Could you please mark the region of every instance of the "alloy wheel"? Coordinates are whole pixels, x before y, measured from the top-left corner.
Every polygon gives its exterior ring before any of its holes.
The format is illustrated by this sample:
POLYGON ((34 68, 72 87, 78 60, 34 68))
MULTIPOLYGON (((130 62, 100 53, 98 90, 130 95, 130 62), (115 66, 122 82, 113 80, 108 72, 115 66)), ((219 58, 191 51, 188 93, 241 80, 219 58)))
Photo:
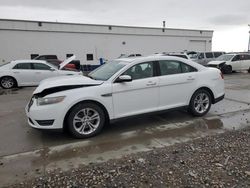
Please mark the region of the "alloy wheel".
POLYGON ((73 119, 73 126, 76 131, 80 134, 84 135, 88 135, 94 132, 99 127, 100 123, 100 115, 95 109, 91 108, 85 108, 83 109, 82 109, 76 113, 73 119))
POLYGON ((16 82, 12 79, 14 78, 9 77, 6 77, 2 78, 1 82, 1 86, 6 89, 9 89, 13 87, 15 83, 16 82))
POLYGON ((207 111, 209 107, 210 101, 210 100, 209 96, 205 93, 200 93, 195 97, 194 102, 194 108, 196 111, 196 112, 201 114, 207 111))

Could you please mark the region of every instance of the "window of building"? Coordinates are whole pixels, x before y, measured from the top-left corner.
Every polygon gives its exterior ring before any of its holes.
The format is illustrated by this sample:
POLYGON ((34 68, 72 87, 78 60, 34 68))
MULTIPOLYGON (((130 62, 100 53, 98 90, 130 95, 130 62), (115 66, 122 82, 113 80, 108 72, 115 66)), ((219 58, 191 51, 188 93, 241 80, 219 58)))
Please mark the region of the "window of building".
POLYGON ((14 69, 22 69, 26 70, 31 69, 31 63, 20 63, 16 64, 13 68, 14 69))
POLYGON ((87 61, 93 61, 94 59, 94 58, 93 54, 87 54, 87 61))
POLYGON ((123 75, 130 75, 133 80, 146 78, 153 77, 153 62, 148 62, 144 63, 141 63, 134 66, 130 68, 125 72, 124 71, 123 75))
POLYGON ((34 59, 40 55, 38 54, 32 54, 30 55, 31 59, 34 59))
POLYGON ((48 65, 40 63, 33 63, 33 68, 36 70, 49 70, 52 68, 48 66, 48 65))

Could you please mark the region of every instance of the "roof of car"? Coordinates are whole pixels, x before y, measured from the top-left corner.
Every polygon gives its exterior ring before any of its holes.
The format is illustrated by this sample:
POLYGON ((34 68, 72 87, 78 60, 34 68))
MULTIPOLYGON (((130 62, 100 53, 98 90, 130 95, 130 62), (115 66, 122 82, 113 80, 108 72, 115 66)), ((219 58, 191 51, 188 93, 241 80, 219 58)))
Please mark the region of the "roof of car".
POLYGON ((46 63, 46 61, 42 60, 32 60, 28 59, 30 60, 18 60, 10 61, 13 63, 46 63))

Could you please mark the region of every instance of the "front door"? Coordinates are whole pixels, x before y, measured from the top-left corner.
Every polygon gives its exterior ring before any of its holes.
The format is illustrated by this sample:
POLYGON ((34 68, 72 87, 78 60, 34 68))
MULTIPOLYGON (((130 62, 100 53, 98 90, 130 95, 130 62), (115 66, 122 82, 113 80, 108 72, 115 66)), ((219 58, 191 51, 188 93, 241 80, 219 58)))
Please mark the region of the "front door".
POLYGON ((33 68, 36 75, 35 77, 36 81, 37 84, 41 83, 39 82, 47 78, 49 78, 57 75, 57 71, 53 69, 51 69, 51 67, 46 64, 42 63, 33 63, 33 68))
POLYGON ((131 82, 113 83, 113 100, 114 112, 115 118, 125 117, 127 116, 139 114, 154 111, 156 111, 158 107, 159 98, 158 77, 154 77, 155 62, 144 62, 146 63, 141 63, 133 66, 123 73, 123 75, 129 75, 133 78, 131 82))

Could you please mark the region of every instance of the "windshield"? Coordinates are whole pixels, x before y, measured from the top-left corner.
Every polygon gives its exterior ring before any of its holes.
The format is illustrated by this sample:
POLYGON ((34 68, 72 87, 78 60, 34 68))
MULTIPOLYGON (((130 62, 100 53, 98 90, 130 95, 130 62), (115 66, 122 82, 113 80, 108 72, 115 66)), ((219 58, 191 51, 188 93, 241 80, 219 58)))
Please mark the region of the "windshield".
POLYGON ((89 74, 88 76, 96 80, 103 80, 103 81, 107 80, 111 77, 118 71, 123 68, 126 64, 126 63, 122 61, 119 61, 115 60, 117 61, 112 61, 104 65, 90 73, 89 74))
POLYGON ((230 60, 235 56, 231 54, 226 54, 222 55, 215 59, 218 61, 229 61, 230 60))
POLYGON ((11 62, 7 62, 3 63, 0 63, 0 67, 6 65, 10 63, 11 62))

